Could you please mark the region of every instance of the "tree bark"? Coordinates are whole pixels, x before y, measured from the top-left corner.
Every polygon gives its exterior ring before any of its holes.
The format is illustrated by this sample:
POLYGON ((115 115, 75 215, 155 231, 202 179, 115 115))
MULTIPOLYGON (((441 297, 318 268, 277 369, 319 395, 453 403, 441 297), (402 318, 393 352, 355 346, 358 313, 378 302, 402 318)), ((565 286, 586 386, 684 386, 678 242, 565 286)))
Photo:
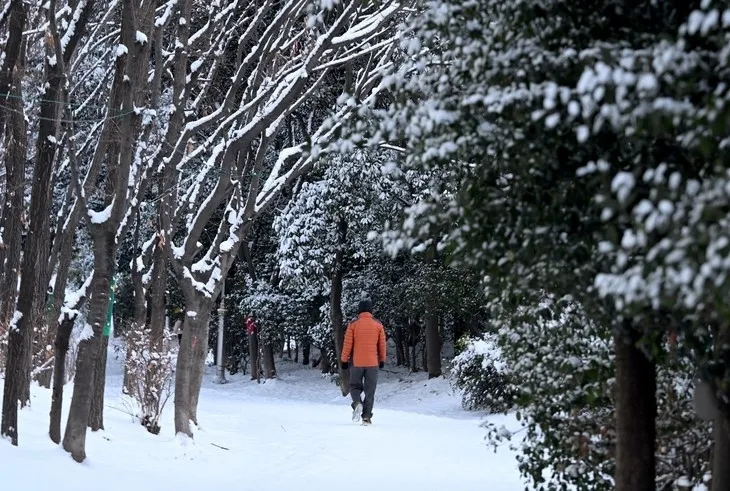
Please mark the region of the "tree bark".
MULTIPOLYGON (((8 35, 5 47, 2 67, 0 70, 0 94, 5 95, 11 93, 12 88, 16 88, 20 78, 17 76, 22 74, 22 70, 18 72, 14 72, 17 68, 23 69, 22 57, 24 32, 27 15, 24 0, 11 0, 9 12, 7 11, 8 35)), ((11 111, 0 108, 0 133, 4 132, 6 122, 11 111)))
POLYGON ((712 474, 712 484, 711 491, 730 491, 730 426, 725 416, 720 416, 714 421, 713 436, 714 440, 712 474))
MULTIPOLYGON (((21 53, 21 40, 25 22, 25 8, 23 3, 12 1, 9 20, 10 32, 6 50, 5 63, 0 73, 2 93, 10 93, 13 97, 7 100, 8 110, 0 109, 0 128, 4 127, 8 114, 10 120, 5 137, 5 191, 0 226, 3 244, 0 248, 0 291, 3 292, 0 299, 0 338, 7 334, 15 314, 21 261, 23 228, 25 167, 27 155, 27 128, 22 100, 22 79, 24 71, 24 57, 21 53)), ((0 370, 4 367, 8 353, 4 352, 0 354, 0 370)))
MULTIPOLYGON (((730 491, 730 423, 727 412, 720 410, 715 418, 713 425, 713 438, 714 442, 713 451, 712 476, 712 491, 730 491)), ((714 358, 722 362, 726 362, 727 347, 730 342, 730 328, 726 325, 720 325, 717 334, 717 338, 714 344, 714 358)), ((718 391, 714 390, 712 396, 714 407, 719 409, 724 407, 717 399, 718 391)), ((727 397, 727 391, 723 391, 720 395, 722 400, 727 397)), ((715 384, 710 384, 711 387, 715 387, 715 384)))
MULTIPOLYGON (((199 341, 193 351, 193 363, 191 378, 191 387, 190 392, 191 396, 190 413, 190 418, 197 427, 199 423, 197 415, 198 403, 205 371, 205 361, 208 353, 209 325, 209 320, 210 316, 206 314, 199 341)), ((211 312, 209 308, 207 312, 211 312)))
POLYGON ((616 423, 617 427, 616 450, 615 491, 654 491, 655 487, 656 387, 656 367, 636 345, 637 336, 633 335, 628 343, 621 334, 617 333, 614 340, 616 359, 616 423))
POLYGON ((305 365, 309 365, 310 363, 310 357, 311 343, 309 342, 305 342, 303 346, 302 355, 302 364, 305 365))
POLYGON ((338 233, 338 240, 337 249, 335 253, 331 283, 330 304, 330 314, 333 327, 333 333, 335 345, 335 349, 340 379, 340 387, 343 397, 350 393, 349 380, 349 370, 342 369, 340 361, 344 342, 345 333, 345 329, 341 304, 344 261, 344 252, 347 235, 347 222, 344 217, 340 217, 337 225, 338 233))
POLYGON ((258 380, 260 371, 259 348, 257 334, 253 333, 248 336, 249 355, 251 367, 251 380, 258 380))
POLYGON ((56 332, 55 347, 54 370, 52 396, 52 400, 50 414, 49 435, 52 441, 57 444, 61 443, 61 424, 64 386, 66 381, 65 370, 66 359, 71 335, 75 321, 75 317, 64 316, 64 317, 56 332))
POLYGON ((99 355, 96 361, 94 372, 94 382, 93 395, 88 424, 92 431, 104 430, 103 415, 107 353, 109 338, 108 336, 102 336, 102 340, 99 355))
POLYGON ((329 374, 331 371, 331 362, 327 354, 326 350, 320 348, 320 354, 321 374, 329 374))
POLYGON ((271 379, 276 378, 276 373, 274 351, 272 343, 269 341, 263 341, 263 358, 262 360, 264 376, 265 379, 271 379))
MULTIPOLYGON (((424 325, 425 323, 424 369, 428 371, 428 378, 431 379, 441 376, 441 336, 439 330, 439 318, 432 302, 426 302, 424 325)), ((430 246, 427 248, 425 258, 427 263, 435 263, 438 259, 438 251, 436 245, 437 240, 433 239, 430 246)))
MULTIPOLYGON (((14 73, 12 90, 8 84, 13 97, 6 102, 13 111, 9 111, 10 121, 5 138, 5 170, 5 191, 2 218, 0 225, 2 232, 2 247, 0 247, 0 289, 3 293, 0 302, 0 336, 6 333, 10 326, 15 312, 18 290, 18 282, 21 261, 23 226, 24 196, 25 168, 27 152, 27 131, 22 102, 22 89, 21 82, 24 69, 22 56, 20 56, 14 73)), ((11 17, 10 23, 16 23, 20 21, 11 17)), ((23 29, 11 25, 11 29, 23 29)))
POLYGON ((30 359, 23 363, 23 370, 29 373, 22 375, 21 402, 23 406, 29 399, 33 343, 37 336, 45 341, 45 335, 42 331, 42 327, 47 326, 44 315, 49 281, 48 265, 50 253, 50 222, 51 214, 54 163, 58 144, 55 139, 60 125, 59 110, 60 106, 56 101, 61 100, 61 87, 64 75, 61 71, 58 63, 52 64, 45 62, 45 85, 44 98, 40 105, 40 119, 36 144, 30 207, 30 222, 27 240, 27 248, 23 260, 25 273, 21 278, 18 310, 22 315, 18 322, 19 331, 24 331, 22 353, 30 359))
MULTIPOLYGON (((16 309, 17 289, 17 272, 20 262, 20 245, 23 190, 12 186, 19 185, 24 179, 24 167, 27 151, 27 140, 24 121, 16 128, 10 128, 8 132, 13 141, 7 150, 6 158, 7 179, 12 179, 14 184, 6 183, 6 201, 17 207, 3 212, 4 225, 13 227, 17 236, 8 238, 8 229, 4 233, 9 242, 6 246, 8 255, 2 257, 4 264, 2 286, 7 293, 3 295, 3 308, 1 329, 8 329, 8 343, 5 370, 4 392, 2 408, 2 421, 0 425, 0 435, 9 439, 13 445, 18 445, 18 404, 23 397, 24 387, 29 384, 30 368, 30 342, 32 338, 32 327, 25 325, 12 328, 11 323, 16 309)), ((11 84, 16 86, 12 92, 20 95, 20 81, 17 73, 13 75, 17 59, 21 58, 22 33, 25 27, 27 13, 23 1, 12 1, 9 21, 9 36, 6 46, 7 52, 2 74, 2 84, 5 95, 11 92, 11 84)), ((22 110, 22 101, 17 100, 10 107, 22 110)), ((17 121, 19 115, 14 114, 12 119, 17 121)), ((2 111, 4 124, 6 111, 2 111)))
POLYGON ((189 424, 191 420, 197 424, 197 405, 207 349, 208 327, 208 317, 212 305, 205 304, 199 300, 193 298, 186 300, 186 315, 183 325, 183 334, 176 365, 175 380, 175 431, 192 438, 193 434, 189 424), (192 317, 190 313, 196 313, 192 317))
POLYGON ((400 322, 396 324, 395 336, 396 352, 396 366, 402 366, 406 365, 406 358, 405 345, 403 337, 403 328, 400 322))
POLYGON ((427 312, 425 316, 426 340, 426 367, 428 371, 428 378, 430 379, 438 377, 442 375, 441 362, 441 336, 439 330, 439 321, 438 316, 427 307, 427 312))
POLYGON ((86 457, 85 451, 86 431, 88 425, 95 388, 95 375, 98 359, 101 355, 102 338, 109 305, 111 280, 114 270, 116 253, 115 242, 115 234, 110 234, 105 230, 96 230, 92 229, 92 237, 94 241, 94 274, 91 284, 91 295, 87 325, 84 330, 86 337, 79 342, 74 388, 62 447, 78 462, 82 462, 86 457))

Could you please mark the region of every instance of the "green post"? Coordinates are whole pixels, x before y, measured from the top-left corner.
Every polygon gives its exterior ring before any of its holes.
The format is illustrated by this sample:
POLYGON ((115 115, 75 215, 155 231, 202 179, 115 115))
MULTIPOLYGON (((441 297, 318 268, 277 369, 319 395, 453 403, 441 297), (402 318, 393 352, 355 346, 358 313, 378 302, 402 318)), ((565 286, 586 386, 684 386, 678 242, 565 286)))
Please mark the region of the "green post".
POLYGON ((115 281, 116 280, 112 279, 110 290, 110 298, 108 308, 106 321, 103 332, 103 336, 109 337, 111 332, 111 327, 113 318, 113 314, 115 297, 115 281))

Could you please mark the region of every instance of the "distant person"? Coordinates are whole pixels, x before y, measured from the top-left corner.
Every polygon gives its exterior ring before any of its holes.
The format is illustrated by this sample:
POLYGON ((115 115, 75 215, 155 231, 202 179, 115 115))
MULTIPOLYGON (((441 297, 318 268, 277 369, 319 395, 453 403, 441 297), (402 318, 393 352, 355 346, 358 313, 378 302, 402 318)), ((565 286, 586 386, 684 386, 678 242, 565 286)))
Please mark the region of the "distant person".
POLYGON ((358 310, 358 318, 348 325, 345 336, 343 349, 341 357, 341 367, 345 370, 350 369, 349 383, 352 400, 352 419, 356 422, 362 418, 363 425, 370 425, 373 414, 374 399, 378 377, 378 370, 383 368, 386 358, 386 338, 383 325, 373 317, 371 300, 364 300, 359 303, 358 310), (364 400, 360 398, 364 390, 365 396, 364 400), (352 356, 352 367, 350 367, 350 360, 352 356))

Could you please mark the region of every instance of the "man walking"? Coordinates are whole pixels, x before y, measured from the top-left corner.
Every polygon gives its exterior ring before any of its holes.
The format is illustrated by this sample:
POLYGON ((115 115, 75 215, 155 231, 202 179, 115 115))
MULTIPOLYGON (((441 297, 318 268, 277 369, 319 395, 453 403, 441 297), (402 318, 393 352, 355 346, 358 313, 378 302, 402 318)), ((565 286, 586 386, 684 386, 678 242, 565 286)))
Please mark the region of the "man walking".
POLYGON ((357 319, 347 326, 341 358, 341 367, 346 370, 350 367, 350 375, 349 379, 353 410, 352 419, 356 422, 362 418, 362 424, 367 425, 371 424, 372 412, 378 376, 378 370, 383 368, 386 357, 386 340, 383 325, 374 318, 372 312, 372 303, 368 300, 364 300, 359 303, 357 319), (360 399, 364 390, 365 400, 360 399), (352 356, 352 368, 349 362, 352 356))

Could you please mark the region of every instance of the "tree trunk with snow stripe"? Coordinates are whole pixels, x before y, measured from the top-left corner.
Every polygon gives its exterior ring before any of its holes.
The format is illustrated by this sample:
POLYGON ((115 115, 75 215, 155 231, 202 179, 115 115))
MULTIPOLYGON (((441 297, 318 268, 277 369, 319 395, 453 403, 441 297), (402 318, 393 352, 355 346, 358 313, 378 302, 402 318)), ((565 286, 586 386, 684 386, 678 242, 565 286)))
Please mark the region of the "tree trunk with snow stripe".
POLYGON ((101 353, 103 330, 106 319, 110 297, 111 280, 115 270, 115 247, 113 235, 102 229, 92 230, 94 241, 94 274, 91 284, 91 295, 88 318, 78 348, 75 380, 70 408, 63 441, 63 448, 78 462, 82 462, 86 457, 85 447, 86 435, 94 392, 94 381, 98 359, 101 353))
MULTIPOLYGON (((82 192, 78 192, 86 209, 86 218, 92 239, 94 255, 94 275, 92 281, 92 294, 89 311, 90 336, 80 342, 78 354, 76 378, 66 430, 62 445, 79 463, 85 459, 85 441, 92 403, 97 360, 101 353, 103 330, 107 315, 111 281, 116 270, 118 239, 126 230, 146 181, 143 163, 134 158, 137 138, 140 133, 141 115, 134 109, 143 105, 148 72, 150 47, 145 39, 151 31, 154 20, 154 4, 142 2, 139 6, 136 0, 123 0, 121 8, 121 44, 117 47, 114 74, 109 97, 108 110, 116 118, 105 120, 101 135, 104 145, 98 147, 93 159, 102 162, 107 171, 101 175, 92 195, 88 197, 82 192)), ((96 392, 103 398, 104 379, 100 377, 96 392)))

